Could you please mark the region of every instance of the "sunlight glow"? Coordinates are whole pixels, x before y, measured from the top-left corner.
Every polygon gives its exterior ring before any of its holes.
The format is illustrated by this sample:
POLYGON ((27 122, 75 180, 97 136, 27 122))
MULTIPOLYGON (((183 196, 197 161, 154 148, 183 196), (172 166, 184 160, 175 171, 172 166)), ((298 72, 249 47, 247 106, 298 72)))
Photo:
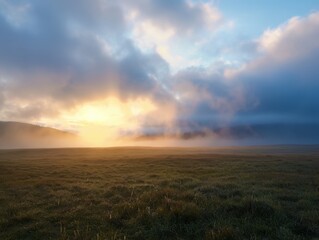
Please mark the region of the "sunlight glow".
POLYGON ((72 111, 66 113, 61 117, 64 122, 69 125, 74 124, 80 126, 77 130, 83 140, 91 145, 98 146, 108 144, 112 145, 118 140, 121 131, 138 131, 145 117, 150 113, 156 110, 156 106, 148 99, 142 98, 125 102, 113 97, 104 100, 92 102, 81 105, 72 111))

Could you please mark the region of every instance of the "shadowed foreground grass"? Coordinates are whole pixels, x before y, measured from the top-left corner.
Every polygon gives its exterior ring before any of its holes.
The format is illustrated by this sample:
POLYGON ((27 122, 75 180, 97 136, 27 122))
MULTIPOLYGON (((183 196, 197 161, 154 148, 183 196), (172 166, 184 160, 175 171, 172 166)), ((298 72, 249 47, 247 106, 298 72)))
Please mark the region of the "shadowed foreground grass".
POLYGON ((272 150, 259 152, 252 148, 244 151, 197 149, 110 148, 105 149, 0 150, 0 239, 80 239, 113 239, 267 239, 319 239, 319 158, 317 153, 307 153, 297 152, 293 154, 282 152, 271 154, 272 150))

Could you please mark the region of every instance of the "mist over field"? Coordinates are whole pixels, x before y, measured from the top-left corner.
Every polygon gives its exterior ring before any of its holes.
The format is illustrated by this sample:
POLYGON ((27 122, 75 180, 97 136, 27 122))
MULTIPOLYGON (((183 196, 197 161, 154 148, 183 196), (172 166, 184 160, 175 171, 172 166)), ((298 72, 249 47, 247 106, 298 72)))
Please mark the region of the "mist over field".
POLYGON ((215 132, 209 131, 187 132, 176 134, 165 135, 161 134, 127 135, 122 135, 111 142, 106 138, 87 139, 87 134, 83 135, 77 132, 62 131, 57 129, 22 123, 14 122, 0 122, 0 149, 29 148, 62 148, 95 147, 130 146, 150 146, 161 147, 165 146, 186 147, 207 147, 230 146, 272 145, 295 144, 308 145, 316 144, 317 140, 313 135, 314 128, 311 126, 305 131, 304 127, 283 125, 273 126, 257 126, 258 132, 253 132, 245 127, 239 127, 231 129, 220 129, 215 132), (298 140, 294 140, 293 137, 299 137, 298 140))

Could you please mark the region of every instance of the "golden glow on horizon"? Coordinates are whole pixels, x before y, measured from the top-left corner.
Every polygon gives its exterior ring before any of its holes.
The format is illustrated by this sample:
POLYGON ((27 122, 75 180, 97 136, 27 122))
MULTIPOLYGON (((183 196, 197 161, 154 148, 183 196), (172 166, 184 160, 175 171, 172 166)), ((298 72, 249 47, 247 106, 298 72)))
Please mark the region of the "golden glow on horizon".
POLYGON ((153 112, 157 109, 155 104, 150 99, 142 98, 123 102, 117 98, 114 97, 103 100, 91 102, 80 105, 71 111, 67 111, 60 117, 62 122, 70 126, 76 126, 74 130, 78 132, 82 140, 87 144, 94 146, 107 146, 123 144, 123 139, 120 139, 121 132, 126 131, 135 132, 139 131, 144 119, 149 114, 153 112))
POLYGON ((135 123, 139 118, 144 116, 154 110, 155 108, 154 104, 150 100, 144 99, 139 99, 134 101, 122 102, 118 99, 114 98, 110 98, 106 100, 91 102, 83 104, 77 107, 73 111, 67 112, 62 116, 66 121, 79 123, 82 125, 92 124, 113 127, 118 127, 125 126, 125 128, 135 127, 135 123))
POLYGON ((174 128, 174 124, 176 117, 176 106, 168 102, 156 102, 151 99, 146 97, 128 100, 122 100, 115 95, 109 98, 92 101, 88 101, 78 105, 71 109, 60 109, 59 115, 50 117, 44 117, 34 120, 33 123, 43 126, 56 128, 62 130, 74 132, 79 136, 76 146, 105 147, 111 146, 132 145, 140 145, 145 143, 141 141, 136 141, 135 137, 142 136, 147 127, 158 126, 162 126, 164 131, 166 130, 170 131, 174 128))

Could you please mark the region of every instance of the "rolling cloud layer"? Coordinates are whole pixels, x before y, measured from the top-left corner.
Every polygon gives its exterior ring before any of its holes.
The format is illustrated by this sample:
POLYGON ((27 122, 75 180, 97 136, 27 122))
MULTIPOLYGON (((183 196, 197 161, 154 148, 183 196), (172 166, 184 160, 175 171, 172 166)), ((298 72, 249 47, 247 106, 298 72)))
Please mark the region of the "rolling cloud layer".
POLYGON ((113 137, 101 137, 107 142, 118 138, 129 139, 151 145, 153 140, 165 141, 169 144, 183 145, 190 141, 198 145, 297 143, 319 143, 319 67, 319 12, 314 12, 304 17, 294 17, 276 28, 266 30, 258 39, 238 39, 235 45, 226 46, 218 44, 234 26, 214 4, 202 2, 178 0, 174 1, 149 0, 121 1, 96 0, 92 1, 80 0, 57 1, 41 0, 0 0, 0 120, 28 122, 80 132, 84 126, 97 124, 104 131, 96 131, 113 137), (244 60, 239 56, 249 56, 244 60))

